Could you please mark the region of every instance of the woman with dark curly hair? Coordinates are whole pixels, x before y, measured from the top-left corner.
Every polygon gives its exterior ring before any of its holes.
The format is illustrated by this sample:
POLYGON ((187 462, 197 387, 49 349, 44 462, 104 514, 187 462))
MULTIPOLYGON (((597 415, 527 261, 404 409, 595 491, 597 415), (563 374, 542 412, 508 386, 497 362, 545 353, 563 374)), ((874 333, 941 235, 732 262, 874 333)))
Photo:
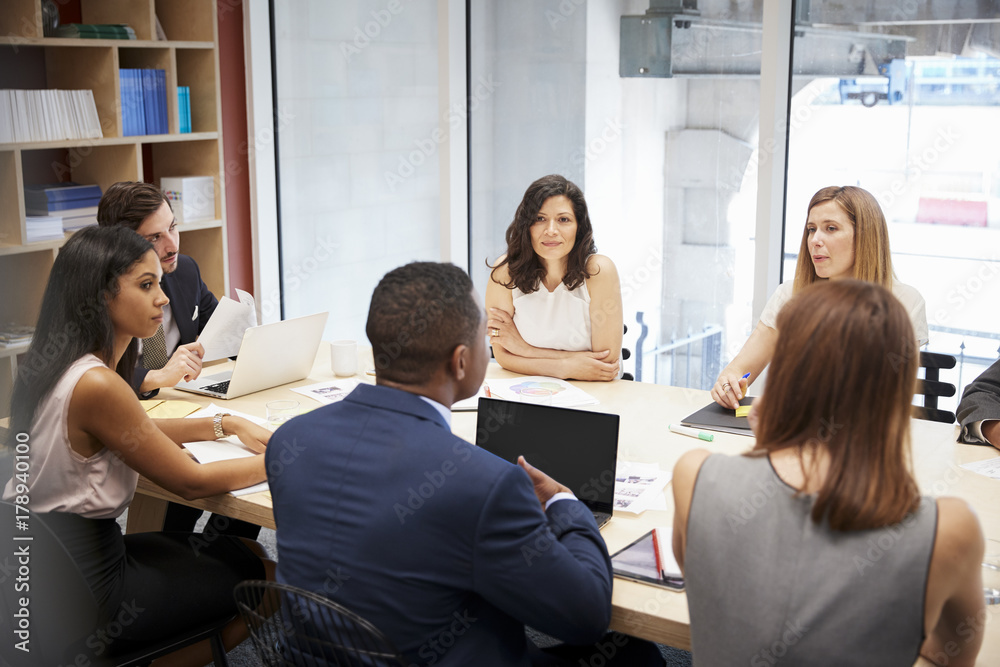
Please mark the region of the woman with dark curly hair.
POLYGON ((559 175, 548 175, 537 180, 529 186, 506 233, 507 251, 493 266, 485 298, 489 318, 488 327, 495 358, 505 369, 520 373, 594 381, 608 381, 618 378, 623 329, 621 290, 616 266, 609 258, 596 254, 592 228, 584 195, 576 185, 559 175))

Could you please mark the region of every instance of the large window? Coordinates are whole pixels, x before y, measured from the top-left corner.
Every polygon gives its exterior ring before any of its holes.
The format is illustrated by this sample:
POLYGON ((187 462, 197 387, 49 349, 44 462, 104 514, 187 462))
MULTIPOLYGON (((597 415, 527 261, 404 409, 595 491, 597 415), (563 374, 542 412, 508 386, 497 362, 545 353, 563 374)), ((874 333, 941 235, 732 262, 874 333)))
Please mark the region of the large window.
MULTIPOLYGON (((792 280, 809 199, 814 192, 827 185, 859 185, 876 196, 888 220, 894 268, 899 280, 916 288, 925 298, 930 335, 929 350, 955 355, 961 363, 941 378, 962 387, 996 359, 1000 335, 1000 280, 994 280, 1000 269, 1000 69, 998 31, 980 19, 997 19, 994 12, 975 14, 975 7, 949 7, 950 16, 935 15, 921 3, 911 3, 909 16, 892 16, 891 10, 857 2, 857 6, 834 15, 817 6, 814 20, 831 22, 848 37, 810 45, 795 41, 795 48, 809 49, 818 61, 828 63, 847 53, 857 72, 829 78, 797 69, 790 123, 785 251, 785 280, 792 280), (932 26, 917 22, 933 18, 943 22, 932 26)), ((942 406, 953 410, 958 398, 942 399, 942 406)))
MULTIPOLYGON (((644 380, 707 388, 714 381, 727 352, 738 349, 750 331, 755 185, 750 161, 757 138, 759 77, 737 54, 745 44, 745 33, 672 18, 661 20, 655 28, 672 33, 675 48, 667 56, 688 73, 684 77, 644 76, 638 70, 651 54, 628 34, 623 15, 639 20, 650 3, 601 1, 587 3, 527 0, 490 0, 471 4, 471 80, 495 80, 495 90, 471 115, 472 276, 482 290, 489 274, 484 264, 505 252, 504 233, 528 184, 544 174, 561 173, 584 189, 599 251, 615 261, 622 279, 628 347, 646 352, 636 374, 644 380)), ((760 16, 749 9, 738 17, 724 12, 715 18, 756 21, 759 50, 760 16)))
POLYGON ((365 1, 349 2, 274 1, 274 48, 277 113, 282 299, 285 318, 326 310, 331 312, 324 338, 366 340, 364 326, 372 290, 385 272, 410 261, 439 259, 439 157, 435 137, 439 126, 437 14, 436 3, 365 1))

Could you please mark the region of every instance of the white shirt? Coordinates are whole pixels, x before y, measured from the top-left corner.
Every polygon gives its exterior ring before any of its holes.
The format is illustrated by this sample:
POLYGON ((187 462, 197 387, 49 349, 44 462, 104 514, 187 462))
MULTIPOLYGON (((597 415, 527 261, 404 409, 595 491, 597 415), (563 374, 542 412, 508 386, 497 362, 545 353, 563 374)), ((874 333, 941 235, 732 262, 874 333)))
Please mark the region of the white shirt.
MULTIPOLYGON (((892 293, 905 308, 910 317, 919 348, 929 341, 929 336, 924 299, 915 288, 897 281, 892 282, 892 293)), ((776 321, 779 312, 793 295, 793 282, 786 282, 779 285, 769 299, 760 317, 760 323, 777 330, 776 321)))
POLYGON ((512 291, 514 324, 524 341, 533 346, 539 348, 568 351, 592 351, 592 345, 589 292, 585 281, 571 292, 561 281, 551 293, 542 284, 535 292, 525 294, 515 287, 512 291))

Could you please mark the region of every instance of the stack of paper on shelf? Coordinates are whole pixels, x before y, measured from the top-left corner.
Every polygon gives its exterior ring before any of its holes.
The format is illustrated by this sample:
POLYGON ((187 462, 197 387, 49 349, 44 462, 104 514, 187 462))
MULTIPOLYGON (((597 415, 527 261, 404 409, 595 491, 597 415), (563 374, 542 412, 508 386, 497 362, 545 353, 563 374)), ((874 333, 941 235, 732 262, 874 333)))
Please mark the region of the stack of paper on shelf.
POLYGON ((30 343, 34 332, 34 327, 10 323, 0 326, 0 348, 13 347, 30 343))
POLYGON ((0 90, 0 143, 18 143, 38 141, 58 141, 97 138, 104 137, 92 90, 48 90, 0 90))
POLYGON ((64 238, 64 233, 61 217, 39 216, 35 216, 27 215, 26 220, 27 243, 64 238))

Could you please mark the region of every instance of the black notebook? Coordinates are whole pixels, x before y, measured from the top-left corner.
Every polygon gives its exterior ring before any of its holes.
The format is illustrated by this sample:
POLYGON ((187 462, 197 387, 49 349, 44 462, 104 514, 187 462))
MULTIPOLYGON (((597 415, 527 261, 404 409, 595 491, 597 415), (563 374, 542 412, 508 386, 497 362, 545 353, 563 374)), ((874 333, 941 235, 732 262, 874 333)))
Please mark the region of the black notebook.
MULTIPOLYGON (((731 408, 725 408, 714 402, 690 415, 680 422, 682 426, 731 433, 741 435, 753 436, 747 417, 735 417, 735 410, 731 408)), ((745 397, 740 401, 740 405, 751 405, 754 397, 745 397)))

